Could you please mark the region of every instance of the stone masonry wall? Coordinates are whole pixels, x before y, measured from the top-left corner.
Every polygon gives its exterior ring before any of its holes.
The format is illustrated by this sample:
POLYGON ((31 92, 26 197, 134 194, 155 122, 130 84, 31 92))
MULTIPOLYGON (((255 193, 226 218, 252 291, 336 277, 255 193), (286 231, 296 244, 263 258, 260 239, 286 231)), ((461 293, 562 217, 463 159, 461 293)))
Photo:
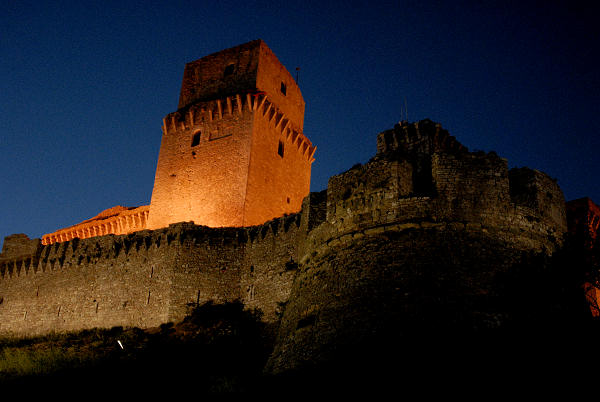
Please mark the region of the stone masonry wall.
POLYGON ((274 322, 278 320, 282 311, 283 304, 289 299, 292 283, 297 272, 298 262, 298 250, 303 241, 305 230, 301 225, 301 214, 294 214, 271 221, 264 225, 255 227, 248 231, 249 239, 244 253, 240 275, 241 299, 246 306, 252 309, 257 308, 263 312, 263 319, 268 322, 274 322))
POLYGON ((198 101, 205 101, 233 95, 256 89, 255 85, 258 66, 258 59, 261 41, 257 40, 209 55, 195 61, 186 64, 183 77, 178 109, 184 108, 198 101), (232 66, 226 73, 225 69, 228 65, 232 66))
POLYGON ((260 309, 266 322, 276 323, 282 317, 279 339, 271 364, 279 369, 300 363, 302 354, 321 353, 328 344, 352 329, 345 326, 362 322, 367 333, 374 321, 366 316, 377 310, 376 318, 390 306, 411 306, 394 291, 401 288, 411 295, 411 284, 424 274, 451 282, 462 289, 465 297, 482 289, 492 293, 494 273, 508 269, 526 252, 551 254, 560 244, 566 228, 563 196, 556 182, 541 172, 524 169, 508 171, 506 161, 494 154, 459 152, 440 149, 432 154, 420 153, 422 175, 415 176, 415 160, 408 154, 391 151, 378 154, 372 160, 331 178, 327 190, 304 198, 301 212, 278 218, 259 226, 236 228, 210 228, 187 223, 174 224, 165 229, 79 239, 43 246, 18 236, 4 244, 9 253, 0 255, 0 334, 29 334, 118 325, 148 327, 182 319, 192 305, 209 301, 222 302, 240 299, 247 307, 260 309), (429 194, 414 193, 424 178, 431 180, 429 194), (28 253, 12 252, 18 243, 27 246, 28 253), (370 295, 380 300, 369 305, 370 295))
POLYGON ((95 327, 109 327, 117 325, 134 325, 142 327, 154 326, 166 321, 168 317, 168 301, 172 278, 172 268, 169 262, 176 251, 168 247, 164 233, 139 232, 134 235, 118 236, 111 235, 82 240, 76 239, 66 242, 40 247, 35 255, 12 266, 0 265, 0 317, 0 333, 28 335, 95 327))
POLYGON ((147 225, 147 229, 158 229, 177 222, 188 221, 212 227, 238 227, 259 225, 271 219, 299 211, 304 197, 309 193, 311 166, 316 148, 302 132, 304 113, 304 101, 296 82, 263 41, 257 40, 210 55, 186 65, 178 110, 166 116, 163 123, 163 134, 147 225))
POLYGON ((13 259, 25 256, 29 256, 35 253, 40 243, 39 239, 30 240, 26 234, 14 234, 6 237, 3 243, 2 251, 0 254, 0 261, 8 259, 13 259))
POLYGON ((183 319, 190 305, 211 301, 219 303, 237 300, 241 300, 247 308, 262 310, 264 321, 273 322, 277 320, 282 304, 288 299, 297 266, 297 249, 303 235, 300 225, 301 215, 295 214, 273 220, 261 226, 241 228, 212 229, 191 224, 171 225, 172 244, 180 250, 172 264, 173 276, 170 294, 169 321, 177 321, 183 319))
POLYGON ((183 319, 191 306, 211 301, 218 303, 241 300, 250 308, 259 308, 264 314, 264 319, 269 322, 276 321, 281 306, 288 298, 297 265, 297 248, 301 234, 299 214, 279 218, 259 227, 215 229, 187 223, 172 225, 166 229, 151 231, 146 230, 122 236, 109 235, 42 246, 37 239, 34 252, 14 259, 4 255, 0 263, 0 334, 29 335, 96 327, 133 326, 145 328, 183 319))
POLYGON ((248 176, 249 156, 252 141, 251 137, 253 117, 251 99, 248 95, 244 99, 235 97, 235 102, 232 106, 232 98, 219 99, 215 101, 199 103, 185 113, 176 112, 166 117, 163 128, 163 134, 151 201, 148 223, 148 229, 155 229, 168 226, 172 222, 191 221, 212 227, 227 226, 242 226, 244 215, 244 200, 248 176))
POLYGON ((251 150, 246 192, 244 203, 244 226, 256 225, 285 214, 296 213, 301 209, 303 199, 310 191, 310 181, 312 158, 315 148, 308 139, 301 132, 296 131, 297 123, 287 118, 274 103, 270 102, 271 96, 259 100, 266 102, 256 111, 254 118, 254 132, 251 150))
MULTIPOLYGON (((459 143, 447 148, 430 146, 436 142, 427 137, 438 135, 441 128, 434 126, 434 132, 420 132, 414 148, 393 147, 394 135, 380 134, 380 152, 364 166, 357 166, 330 179, 327 191, 327 220, 308 233, 299 261, 298 271, 282 318, 275 349, 267 365, 267 372, 277 373, 354 352, 353 346, 365 341, 379 342, 388 335, 391 347, 401 348, 392 341, 396 334, 409 333, 432 323, 452 322, 456 325, 484 328, 501 325, 508 312, 503 310, 500 293, 502 277, 531 253, 550 254, 560 246, 566 227, 563 196, 555 181, 540 172, 525 170, 509 174, 506 161, 493 153, 469 153, 459 143), (415 188, 427 188, 427 177, 432 181, 426 196, 415 188), (534 194, 530 202, 523 202, 523 191, 534 194)), ((406 132, 416 132, 415 128, 407 127, 406 132)))

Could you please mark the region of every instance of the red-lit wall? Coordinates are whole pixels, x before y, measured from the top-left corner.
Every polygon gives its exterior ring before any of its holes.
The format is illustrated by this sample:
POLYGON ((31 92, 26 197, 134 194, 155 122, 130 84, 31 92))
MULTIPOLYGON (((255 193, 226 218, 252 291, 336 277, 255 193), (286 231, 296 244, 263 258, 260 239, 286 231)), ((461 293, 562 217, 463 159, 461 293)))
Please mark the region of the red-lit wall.
POLYGON ((186 65, 178 111, 166 116, 163 127, 163 137, 157 167, 148 223, 149 230, 165 227, 170 224, 185 221, 213 227, 258 225, 282 215, 297 212, 301 209, 302 199, 310 192, 310 174, 315 148, 303 134, 304 101, 295 80, 264 43, 259 40, 211 55, 186 65), (194 142, 194 135, 199 134, 199 141, 194 142))

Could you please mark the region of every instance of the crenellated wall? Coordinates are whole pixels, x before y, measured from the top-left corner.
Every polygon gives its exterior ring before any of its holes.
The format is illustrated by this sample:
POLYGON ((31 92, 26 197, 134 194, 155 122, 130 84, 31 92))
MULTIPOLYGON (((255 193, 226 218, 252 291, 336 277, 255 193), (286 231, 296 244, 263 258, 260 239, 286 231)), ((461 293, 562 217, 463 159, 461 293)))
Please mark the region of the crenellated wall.
POLYGON ((0 254, 0 261, 8 259, 15 259, 23 256, 28 257, 35 253, 41 240, 37 239, 30 240, 26 234, 13 234, 5 238, 3 244, 2 251, 0 254))
POLYGON ((65 242, 43 245, 37 241, 32 253, 13 257, 5 256, 0 260, 0 333, 27 335, 96 327, 126 326, 151 327, 165 322, 182 320, 191 305, 209 301, 223 302, 241 299, 250 307, 256 307, 263 311, 265 320, 274 321, 281 302, 287 300, 296 266, 298 238, 300 234, 300 215, 295 214, 274 220, 260 227, 215 229, 186 223, 171 225, 167 229, 139 231, 128 235, 108 235, 85 239, 73 239, 65 242))
POLYGON ((147 229, 157 229, 183 220, 212 227, 237 227, 258 225, 285 214, 296 213, 300 210, 303 198, 309 193, 311 166, 316 148, 302 132, 304 115, 304 100, 296 82, 263 41, 257 40, 207 56, 197 61, 186 64, 180 96, 179 110, 164 117, 163 133, 152 196, 147 229))
POLYGON ((77 238, 81 239, 112 234, 127 234, 146 229, 149 212, 149 206, 131 207, 132 208, 117 206, 102 212, 94 218, 85 221, 73 226, 56 231, 52 233, 43 235, 41 242, 45 245, 68 241, 77 238))
POLYGON ((153 190, 148 225, 148 229, 157 229, 178 221, 192 221, 209 226, 243 226, 244 208, 244 198, 248 176, 249 155, 247 151, 251 146, 250 130, 253 120, 253 98, 247 93, 244 97, 236 97, 233 106, 230 98, 204 102, 168 115, 163 121, 163 133, 153 190))
POLYGON ((508 313, 502 300, 502 275, 512 270, 531 254, 551 255, 561 245, 566 228, 564 198, 556 182, 543 173, 528 169, 508 170, 507 162, 493 153, 470 152, 429 120, 409 125, 404 124, 378 135, 378 155, 364 165, 359 165, 329 180, 326 199, 326 220, 307 233, 299 262, 299 268, 280 324, 277 343, 265 370, 274 373, 303 367, 357 350, 353 345, 389 339, 391 348, 404 348, 393 341, 396 337, 428 328, 433 337, 437 330, 429 325, 452 321, 452 327, 488 328, 503 325, 508 313))
MULTIPOLYGON (((526 253, 550 254, 561 244, 566 228, 564 200, 557 182, 540 172, 524 168, 508 170, 507 162, 493 153, 472 153, 444 133, 440 126, 425 120, 417 125, 397 126, 392 133, 412 133, 412 147, 402 146, 389 131, 379 135, 379 144, 389 143, 397 145, 378 147, 379 152, 367 163, 330 178, 327 190, 305 196, 299 213, 285 215, 258 226, 231 228, 210 228, 189 223, 172 224, 167 228, 101 236, 43 245, 19 235, 5 241, 5 250, 0 256, 0 333, 21 335, 95 327, 128 326, 150 327, 183 318, 191 305, 211 301, 222 302, 240 299, 246 307, 261 309, 265 322, 281 323, 269 370, 275 372, 302 365, 303 361, 328 354, 330 346, 340 341, 347 343, 382 329, 389 321, 410 319, 423 298, 466 304, 496 295, 495 274, 509 270, 526 253), (441 281, 439 289, 446 292, 450 282, 453 294, 435 293, 419 287, 423 276, 441 281)), ((498 322, 498 311, 479 310, 482 322, 498 322)), ((261 96, 249 100, 248 113, 263 100, 261 96)), ((166 136, 175 123, 166 121, 166 136)), ((194 116, 208 116, 207 111, 194 116)), ((277 135, 286 136, 284 128, 277 135)))
POLYGON ((262 40, 257 40, 215 53, 186 64, 180 94, 178 110, 169 114, 163 119, 161 144, 150 205, 136 208, 114 207, 91 219, 43 236, 42 243, 46 244, 113 234, 126 234, 146 229, 161 229, 178 222, 190 222, 211 227, 239 227, 259 225, 286 214, 297 213, 310 190, 310 174, 316 148, 302 132, 305 105, 300 89, 292 76, 262 40))
POLYGON ((0 305, 0 333, 27 335, 95 327, 108 327, 116 325, 155 326, 168 319, 168 300, 172 274, 170 262, 176 253, 167 243, 165 233, 147 233, 141 232, 135 235, 114 236, 108 235, 83 240, 79 239, 39 247, 31 258, 0 265, 0 293, 3 301, 0 305))
MULTIPOLYGON (((552 250, 559 244, 566 229, 566 219, 563 195, 555 180, 540 172, 526 168, 508 170, 506 159, 498 157, 495 153, 470 152, 453 139, 444 141, 452 146, 446 149, 423 144, 436 144, 432 139, 439 138, 440 126, 426 121, 396 132, 417 132, 415 126, 421 126, 420 141, 421 147, 418 151, 396 148, 381 147, 377 155, 366 164, 356 166, 346 172, 330 178, 327 191, 327 221, 330 225, 328 235, 343 236, 368 228, 372 231, 384 231, 397 224, 402 224, 406 228, 439 227, 448 225, 491 231, 516 247, 540 250, 552 250), (414 175, 417 168, 421 168, 420 174, 414 175)), ((379 139, 389 135, 389 131, 380 134, 379 139)))
POLYGON ((300 209, 304 196, 309 192, 311 166, 316 148, 270 99, 269 95, 263 93, 247 94, 197 103, 185 109, 170 114, 163 120, 163 134, 147 228, 154 229, 164 227, 173 222, 191 220, 211 227, 256 225, 286 213, 295 213, 300 209), (253 130, 261 134, 252 136, 253 130), (198 142, 194 143, 194 136, 198 136, 198 142), (283 155, 278 154, 279 146, 283 155))

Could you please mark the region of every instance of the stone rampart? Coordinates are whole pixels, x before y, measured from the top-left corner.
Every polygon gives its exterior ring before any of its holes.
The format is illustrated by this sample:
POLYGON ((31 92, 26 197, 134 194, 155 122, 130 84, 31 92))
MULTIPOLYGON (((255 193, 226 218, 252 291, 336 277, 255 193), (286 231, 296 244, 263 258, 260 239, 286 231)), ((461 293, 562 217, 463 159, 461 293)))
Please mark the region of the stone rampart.
POLYGON ((266 370, 275 373, 297 368, 352 351, 352 346, 377 336, 409 334, 432 323, 453 322, 456 329, 462 325, 485 328, 503 325, 507 311, 500 308, 501 278, 531 254, 550 255, 561 245, 566 228, 564 198, 556 182, 543 173, 528 169, 508 170, 507 162, 493 153, 472 153, 449 137, 440 135, 441 127, 426 123, 380 133, 378 153, 372 160, 331 178, 328 185, 326 220, 308 233, 293 286, 281 323, 275 349, 266 370), (412 133, 413 147, 394 140, 395 134, 412 133))
POLYGON ((168 244, 166 233, 147 233, 141 232, 135 235, 118 236, 110 235, 81 240, 77 239, 40 247, 32 257, 16 267, 1 265, 0 294, 4 301, 0 305, 0 333, 27 335, 96 327, 108 327, 116 325, 147 327, 160 324, 168 319, 168 300, 171 278, 170 265, 163 262, 173 259, 175 252, 168 244))
POLYGON ((300 215, 291 215, 274 220, 260 227, 215 229, 184 223, 172 225, 167 229, 139 231, 128 235, 108 235, 44 245, 34 242, 37 246, 27 254, 0 259, 0 333, 27 335, 95 327, 127 326, 150 327, 166 322, 182 320, 191 305, 210 301, 221 302, 242 300, 250 307, 262 310, 266 321, 275 321, 281 303, 287 300, 296 266, 298 237, 300 229, 300 215))
MULTIPOLYGON (((541 172, 523 168, 509 171, 505 160, 492 153, 470 153, 454 140, 431 140, 443 137, 441 127, 427 123, 419 124, 419 147, 382 148, 372 160, 331 178, 326 191, 310 194, 303 200, 301 212, 275 219, 259 226, 236 228, 210 228, 182 222, 163 229, 145 230, 123 235, 108 235, 45 245, 18 238, 27 251, 0 254, 0 333, 21 335, 114 325, 148 327, 182 319, 191 305, 212 301, 220 302, 240 300, 249 308, 261 309, 265 322, 280 323, 277 345, 268 368, 279 372, 331 353, 333 345, 379 331, 393 320, 413 320, 422 300, 435 300, 441 310, 446 303, 476 305, 482 299, 495 297, 498 273, 509 271, 527 253, 551 254, 561 243, 566 228, 563 196, 556 182, 541 172), (422 288, 423 278, 431 278, 438 288, 422 288)), ((480 308, 476 325, 501 321, 503 312, 480 308)), ((398 131, 416 132, 415 126, 398 131)))

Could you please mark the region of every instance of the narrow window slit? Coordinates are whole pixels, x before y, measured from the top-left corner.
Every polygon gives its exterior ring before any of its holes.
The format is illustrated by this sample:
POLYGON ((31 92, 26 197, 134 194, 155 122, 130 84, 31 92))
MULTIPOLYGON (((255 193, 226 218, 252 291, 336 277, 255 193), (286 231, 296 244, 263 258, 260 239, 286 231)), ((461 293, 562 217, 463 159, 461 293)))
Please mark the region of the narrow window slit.
POLYGON ((193 134, 192 142, 191 147, 195 147, 195 146, 199 145, 201 136, 201 132, 199 131, 193 134))

